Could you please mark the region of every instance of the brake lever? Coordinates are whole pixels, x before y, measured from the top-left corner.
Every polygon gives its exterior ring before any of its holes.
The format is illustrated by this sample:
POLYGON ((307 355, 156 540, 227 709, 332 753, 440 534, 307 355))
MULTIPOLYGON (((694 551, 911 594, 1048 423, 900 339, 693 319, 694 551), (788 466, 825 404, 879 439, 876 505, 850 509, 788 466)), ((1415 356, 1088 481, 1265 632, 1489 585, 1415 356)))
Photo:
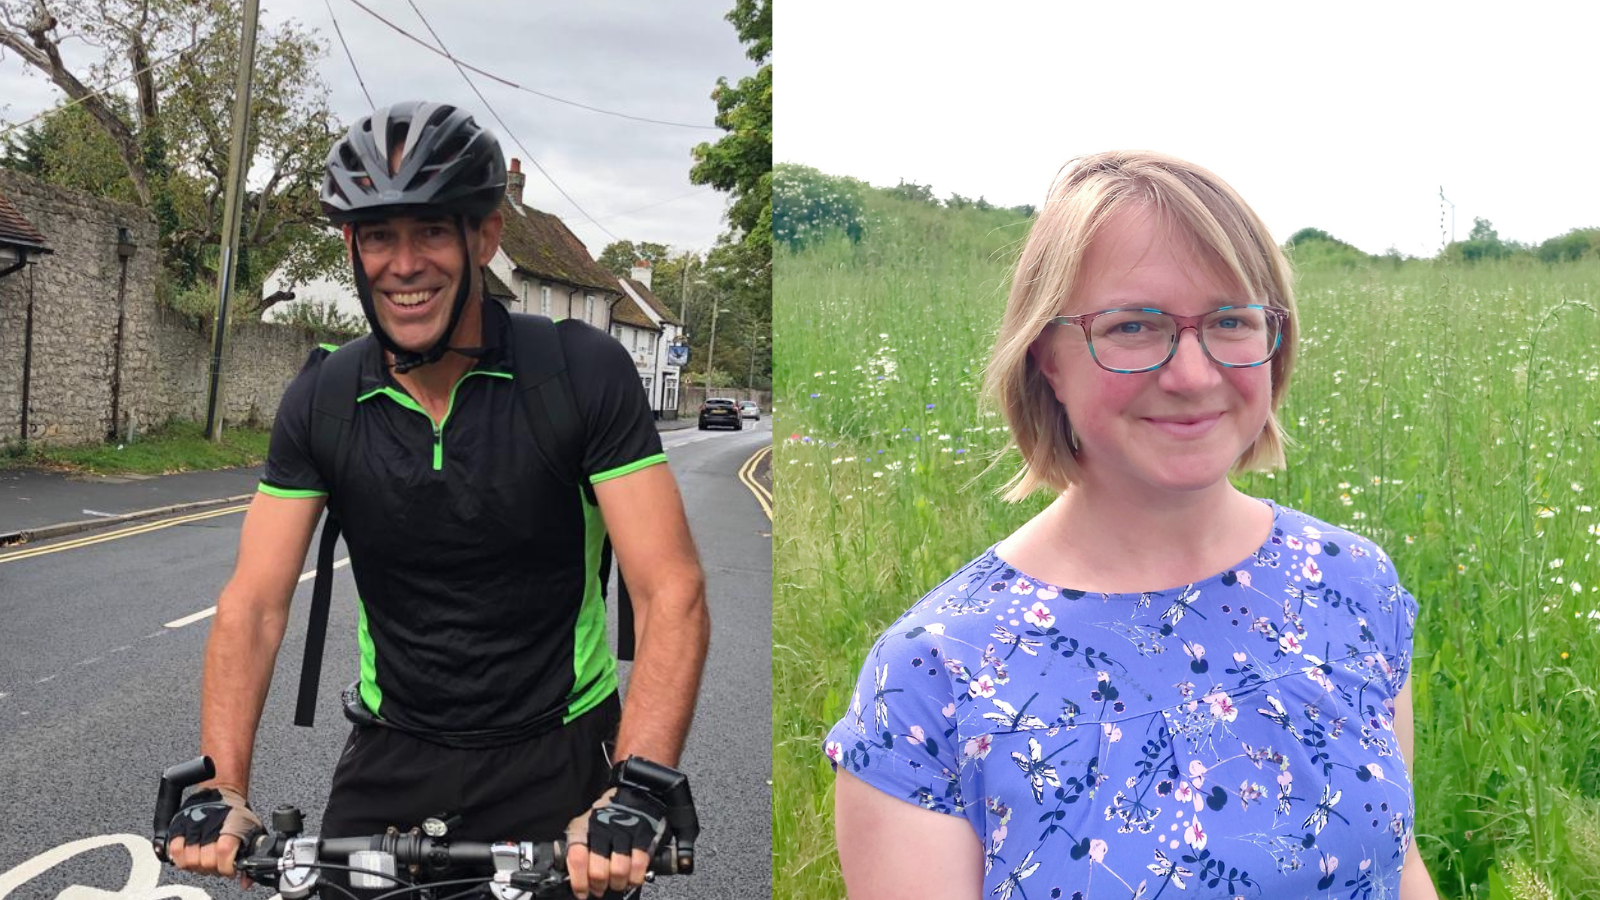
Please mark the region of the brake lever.
POLYGON ((200 757, 169 767, 163 771, 159 786, 152 833, 152 844, 155 855, 163 862, 171 863, 167 852, 171 821, 176 815, 182 799, 183 792, 188 788, 215 777, 215 768, 212 760, 207 756, 200 757))

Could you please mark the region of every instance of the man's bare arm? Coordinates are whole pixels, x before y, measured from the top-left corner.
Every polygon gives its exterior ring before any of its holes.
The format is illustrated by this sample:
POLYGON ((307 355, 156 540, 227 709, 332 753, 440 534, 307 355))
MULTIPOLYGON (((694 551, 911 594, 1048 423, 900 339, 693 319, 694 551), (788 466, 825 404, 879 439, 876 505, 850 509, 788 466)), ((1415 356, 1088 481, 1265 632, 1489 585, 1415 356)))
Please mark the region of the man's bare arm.
POLYGON ((324 505, 324 499, 288 499, 257 493, 243 523, 239 552, 233 575, 221 593, 206 650, 201 689, 201 749, 215 761, 217 774, 212 783, 229 786, 248 796, 253 743, 287 621, 292 598, 312 534, 324 505))
MULTIPOLYGON (((324 499, 284 499, 258 492, 245 516, 234 573, 220 595, 206 650, 201 683, 201 751, 214 760, 217 776, 206 785, 230 789, 247 798, 254 739, 284 630, 293 593, 310 538, 324 504, 324 499)), ((214 842, 192 847, 176 836, 168 847, 172 862, 182 869, 233 876, 233 859, 241 841, 232 833, 224 833, 214 842)))
POLYGON ((617 758, 636 755, 676 767, 693 713, 710 633, 703 576, 674 476, 666 465, 656 465, 594 485, 617 561, 635 606, 636 660, 632 669, 617 742, 617 758))

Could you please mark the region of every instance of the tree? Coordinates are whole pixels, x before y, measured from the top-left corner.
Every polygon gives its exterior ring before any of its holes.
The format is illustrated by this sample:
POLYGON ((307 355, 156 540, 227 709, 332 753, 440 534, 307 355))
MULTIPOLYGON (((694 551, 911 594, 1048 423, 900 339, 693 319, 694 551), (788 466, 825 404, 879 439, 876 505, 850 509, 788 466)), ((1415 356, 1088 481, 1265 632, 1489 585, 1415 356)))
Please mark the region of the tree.
POLYGON ((728 212, 729 223, 739 232, 739 239, 754 246, 765 247, 770 261, 772 165, 772 65, 766 62, 772 46, 770 0, 739 0, 726 18, 735 25, 741 41, 747 45, 747 57, 758 63, 764 63, 754 76, 743 77, 736 86, 721 77, 712 95, 718 106, 717 125, 728 133, 716 142, 699 144, 692 150, 696 164, 691 171, 691 182, 710 185, 731 194, 735 200, 728 212))
POLYGON ((1577 260, 1591 254, 1600 254, 1600 227, 1599 228, 1574 229, 1560 236, 1547 239, 1538 246, 1537 253, 1540 260, 1549 263, 1577 260))
POLYGON ((340 311, 335 303, 328 301, 318 301, 307 299, 291 301, 274 314, 278 323, 305 329, 314 334, 350 339, 365 335, 370 329, 365 317, 347 314, 340 311))
MULTIPOLYGON (((728 133, 714 143, 703 143, 695 147, 691 182, 711 185, 734 197, 726 217, 731 228, 720 237, 704 268, 713 305, 705 310, 728 309, 735 318, 726 334, 719 318, 718 350, 749 352, 749 345, 741 343, 740 334, 770 333, 773 218, 772 205, 772 65, 768 62, 772 49, 771 0, 737 0, 727 19, 733 24, 750 59, 761 65, 757 72, 733 85, 722 77, 712 95, 718 106, 717 125, 728 133)), ((710 315, 703 328, 686 321, 693 343, 705 341, 710 315)), ((757 374, 771 373, 769 349, 758 351, 757 374)))
POLYGON ((895 187, 884 189, 885 194, 930 205, 939 205, 931 185, 923 185, 901 179, 895 187))
MULTIPOLYGON (((155 215, 171 294, 198 305, 216 279, 222 203, 228 173, 229 133, 241 24, 239 0, 0 0, 0 43, 63 90, 74 105, 51 114, 45 126, 23 142, 59 161, 47 174, 51 181, 78 186, 95 168, 71 160, 74 146, 91 147, 122 162, 127 184, 105 183, 95 192, 114 197, 121 188, 155 215), (61 56, 61 45, 75 40, 100 48, 97 59, 74 71, 61 56), (132 82, 131 100, 114 91, 96 93, 88 85, 132 82), (85 118, 99 130, 100 138, 92 140, 85 118)), ((326 45, 290 22, 260 36, 245 159, 252 160, 253 188, 242 199, 242 223, 236 280, 242 301, 237 308, 241 317, 260 317, 259 285, 267 273, 287 261, 312 270, 342 258, 337 237, 324 229, 317 194, 326 150, 338 126, 327 104, 328 91, 315 70, 326 45)), ((206 314, 215 298, 187 311, 206 314)))
POLYGON ((1445 252, 1465 261, 1473 262, 1489 259, 1502 259, 1521 249, 1516 245, 1503 242, 1489 220, 1481 217, 1474 217, 1474 226, 1467 240, 1450 244, 1445 252))
POLYGON ((606 246, 597 259, 598 265, 621 277, 629 277, 633 266, 639 261, 649 261, 653 266, 669 257, 668 246, 650 242, 618 241, 606 246))
POLYGON ((1301 228, 1290 237, 1285 244, 1289 246, 1296 245, 1309 240, 1317 240, 1340 243, 1326 231, 1312 227, 1301 228))
MULTIPOLYGON (((94 119, 80 105, 63 108, 4 138, 4 145, 0 147, 0 165, 50 183, 84 191, 97 196, 137 205, 141 202, 127 168, 112 143, 94 119)), ((116 97, 113 101, 126 110, 126 102, 116 97)))

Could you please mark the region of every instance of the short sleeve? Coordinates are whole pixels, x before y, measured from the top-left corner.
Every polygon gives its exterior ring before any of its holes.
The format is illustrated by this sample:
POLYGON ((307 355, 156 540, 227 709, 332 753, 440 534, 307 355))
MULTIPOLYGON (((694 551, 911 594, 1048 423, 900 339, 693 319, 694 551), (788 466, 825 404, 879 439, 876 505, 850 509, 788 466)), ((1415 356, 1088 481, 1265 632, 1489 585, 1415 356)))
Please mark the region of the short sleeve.
POLYGON ((828 735, 823 749, 833 764, 887 794, 938 812, 971 817, 963 789, 953 681, 946 670, 942 627, 930 629, 916 623, 921 616, 914 613, 901 619, 879 640, 868 657, 845 713, 828 735))
POLYGON ((1397 582, 1392 586, 1393 605, 1392 612, 1394 619, 1392 632, 1393 637, 1389 653, 1391 664, 1395 670, 1394 681, 1396 693, 1405 685, 1410 672, 1415 624, 1419 609, 1418 605, 1412 594, 1397 582))
POLYGON ((328 355, 326 349, 318 348, 312 351, 301 371, 285 390, 274 420, 260 491, 271 496, 286 498, 308 498, 328 495, 326 484, 313 462, 310 450, 310 422, 317 378, 321 361, 328 355))
POLYGON ((569 319, 561 333, 568 374, 587 436, 582 464, 583 474, 594 484, 666 461, 650 405, 635 364, 622 344, 600 330, 569 319))

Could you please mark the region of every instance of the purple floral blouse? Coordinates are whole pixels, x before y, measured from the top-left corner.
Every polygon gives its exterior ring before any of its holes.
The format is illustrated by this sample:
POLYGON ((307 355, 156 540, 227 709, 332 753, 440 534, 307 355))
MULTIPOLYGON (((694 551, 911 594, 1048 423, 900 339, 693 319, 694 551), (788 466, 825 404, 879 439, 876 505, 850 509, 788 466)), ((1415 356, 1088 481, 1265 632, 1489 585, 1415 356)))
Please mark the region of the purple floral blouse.
POLYGON ((1026 900, 1178 897, 1367 898, 1395 896, 1413 827, 1412 786, 1392 728, 1394 701, 1408 674, 1416 608, 1382 549, 1366 539, 1275 504, 1272 536, 1249 559, 1210 578, 1173 590, 1134 594, 1083 593, 1030 579, 989 550, 916 603, 873 646, 846 714, 829 733, 824 749, 832 762, 888 794, 968 820, 985 848, 985 895, 1026 900))

